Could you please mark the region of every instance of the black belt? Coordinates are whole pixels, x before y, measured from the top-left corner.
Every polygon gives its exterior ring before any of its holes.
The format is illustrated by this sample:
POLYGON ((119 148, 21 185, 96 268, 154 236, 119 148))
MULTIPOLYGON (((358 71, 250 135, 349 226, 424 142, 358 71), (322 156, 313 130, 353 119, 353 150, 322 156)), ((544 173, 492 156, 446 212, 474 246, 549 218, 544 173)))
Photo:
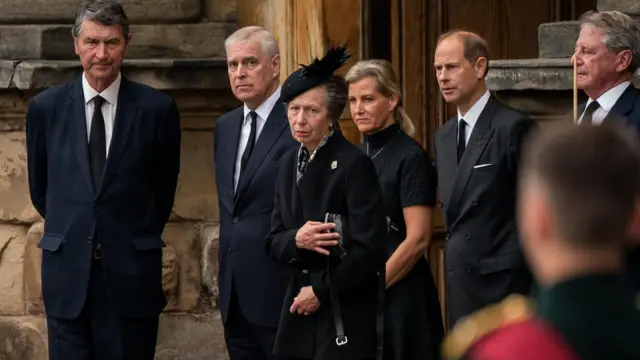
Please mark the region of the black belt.
MULTIPOLYGON (((378 279, 377 283, 378 291, 377 313, 376 320, 376 360, 382 360, 384 347, 384 320, 385 298, 386 280, 383 272, 378 272, 377 275, 378 279)), ((348 344, 348 339, 344 331, 344 327, 341 313, 339 301, 331 280, 331 265, 328 260, 327 268, 328 274, 331 304, 336 333, 336 338, 335 340, 338 347, 348 344)))

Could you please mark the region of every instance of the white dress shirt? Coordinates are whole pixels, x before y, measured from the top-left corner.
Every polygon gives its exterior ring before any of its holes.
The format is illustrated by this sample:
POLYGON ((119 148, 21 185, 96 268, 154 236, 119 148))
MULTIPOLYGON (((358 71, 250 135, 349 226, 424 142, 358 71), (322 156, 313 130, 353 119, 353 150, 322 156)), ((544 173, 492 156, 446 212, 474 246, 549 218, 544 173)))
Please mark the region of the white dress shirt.
POLYGON ((119 90, 121 82, 121 74, 119 74, 114 82, 102 92, 98 93, 88 82, 84 74, 82 77, 82 82, 85 104, 86 123, 87 135, 87 141, 89 141, 94 110, 94 103, 93 99, 99 94, 105 101, 102 106, 102 110, 105 126, 106 153, 107 157, 113 132, 117 103, 119 90))
POLYGON ((464 116, 463 116, 458 109, 458 129, 460 119, 464 119, 466 123, 465 132, 465 144, 468 144, 472 131, 487 103, 490 97, 490 92, 487 90, 483 96, 470 108, 464 116))
MULTIPOLYGON (((234 192, 237 187, 239 180, 241 165, 241 159, 251 131, 251 118, 250 113, 251 111, 245 103, 244 108, 244 116, 239 139, 238 144, 234 173, 234 192)), ((273 108, 280 97, 281 88, 279 86, 271 96, 264 101, 255 111, 257 113, 256 136, 256 144, 260 134, 273 108)))
MULTIPOLYGON (((596 100, 600 106, 593 112, 592 119, 592 124, 601 124, 611 109, 613 107, 620 97, 631 83, 630 81, 625 81, 610 89, 604 93, 596 100)), ((578 123, 582 123, 582 118, 586 109, 594 100, 589 98, 583 111, 578 122, 578 123)))

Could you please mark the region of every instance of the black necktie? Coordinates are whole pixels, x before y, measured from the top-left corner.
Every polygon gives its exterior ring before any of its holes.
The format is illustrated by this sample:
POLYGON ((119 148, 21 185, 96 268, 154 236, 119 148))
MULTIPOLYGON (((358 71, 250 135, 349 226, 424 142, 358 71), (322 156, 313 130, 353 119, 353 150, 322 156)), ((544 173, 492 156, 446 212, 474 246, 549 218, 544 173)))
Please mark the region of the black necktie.
POLYGON ((465 150, 466 144, 466 140, 465 133, 466 123, 463 118, 459 120, 458 128, 458 132, 457 153, 457 158, 459 164, 465 150))
POLYGON ((583 116, 581 121, 580 124, 585 125, 591 125, 593 122, 593 114, 600 106, 598 102, 596 101, 592 101, 586 109, 583 116))
POLYGON ((91 172, 93 181, 94 191, 98 191, 104 168, 106 161, 106 145, 105 124, 101 108, 105 100, 99 95, 93 99, 94 103, 94 110, 91 125, 89 143, 89 149, 91 172))
POLYGON ((254 110, 250 112, 251 120, 251 128, 248 140, 241 159, 240 179, 243 173, 246 168, 248 162, 254 148, 255 143, 256 139, 257 123, 257 114, 254 110))

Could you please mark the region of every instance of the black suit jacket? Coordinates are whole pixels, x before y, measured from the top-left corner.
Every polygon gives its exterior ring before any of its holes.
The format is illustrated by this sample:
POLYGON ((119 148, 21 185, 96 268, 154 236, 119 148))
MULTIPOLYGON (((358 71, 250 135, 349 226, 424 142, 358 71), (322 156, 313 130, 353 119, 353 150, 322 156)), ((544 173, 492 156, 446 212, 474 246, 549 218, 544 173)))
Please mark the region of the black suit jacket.
MULTIPOLYGON (((636 134, 640 135, 640 91, 631 84, 623 93, 609 112, 603 121, 605 123, 617 121, 621 121, 626 126, 633 130, 636 134)), ((640 245, 636 245, 627 253, 627 261, 628 273, 636 289, 640 290, 640 245)), ((579 105, 579 114, 583 113, 586 103, 579 105)))
POLYGON ((88 157, 88 142, 82 80, 45 90, 30 101, 26 123, 29 188, 33 204, 45 221, 44 234, 38 245, 43 250, 42 267, 42 283, 44 303, 49 317, 73 318, 79 315, 84 305, 87 292, 94 242, 98 240, 102 247, 103 263, 108 288, 119 315, 129 317, 151 317, 159 315, 167 303, 162 288, 162 249, 165 245, 161 236, 173 205, 180 164, 180 121, 177 106, 169 97, 147 86, 122 78, 112 139, 100 189, 93 188, 88 157))
POLYGON ((447 309, 449 325, 453 325, 457 320, 488 304, 496 302, 513 292, 528 292, 531 284, 531 277, 527 269, 520 247, 516 219, 516 192, 518 165, 522 140, 535 123, 517 111, 502 104, 491 97, 477 120, 459 166, 457 162, 457 117, 451 119, 438 130, 435 136, 435 156, 441 204, 443 209, 447 233, 445 246, 447 290, 447 309))
POLYGON ((317 153, 300 182, 296 185, 297 148, 283 156, 276 187, 275 205, 272 217, 272 230, 265 243, 267 251, 272 258, 289 266, 290 279, 282 309, 282 315, 275 346, 276 354, 296 358, 333 359, 366 359, 375 357, 376 345, 376 313, 378 282, 377 271, 384 278, 384 269, 387 253, 387 232, 384 202, 376 171, 372 162, 361 150, 346 140, 340 132, 336 132, 317 153), (297 249, 295 242, 296 232, 308 221, 323 222, 326 213, 340 214, 343 222, 343 239, 347 254, 341 261, 337 258, 332 262, 329 275, 326 256, 310 251, 297 249), (307 316, 289 313, 289 308, 303 286, 311 286, 322 305, 314 314, 307 316), (337 295, 348 343, 342 347, 337 347, 330 292, 330 282, 337 295))
POLYGON ((252 323, 268 327, 277 326, 288 275, 286 266, 269 260, 264 251, 263 241, 269 231, 271 214, 274 198, 274 185, 277 174, 278 163, 283 153, 298 144, 292 138, 283 103, 279 99, 271 112, 258 138, 244 174, 238 184, 237 194, 234 196, 233 180, 239 137, 244 116, 242 106, 218 118, 214 134, 215 175, 217 187, 220 218, 219 284, 221 309, 223 320, 226 324, 232 287, 238 295, 238 300, 244 316, 252 323))

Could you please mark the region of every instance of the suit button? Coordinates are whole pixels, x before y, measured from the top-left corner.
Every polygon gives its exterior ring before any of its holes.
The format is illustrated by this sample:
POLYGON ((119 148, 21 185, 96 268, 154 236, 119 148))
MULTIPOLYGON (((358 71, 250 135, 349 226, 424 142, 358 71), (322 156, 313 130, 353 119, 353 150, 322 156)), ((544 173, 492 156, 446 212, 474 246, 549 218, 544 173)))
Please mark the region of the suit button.
POLYGON ((471 236, 468 232, 465 236, 466 239, 470 239, 471 237, 471 236))
POLYGON ((228 248, 228 252, 231 253, 232 253, 232 249, 230 248, 228 248))
POLYGON ((445 236, 445 240, 449 240, 450 238, 450 234, 448 234, 445 236))
POLYGON ((467 266, 466 268, 466 272, 469 273, 473 272, 472 271, 472 267, 471 266, 467 266))
POLYGON ((441 208, 443 208, 443 203, 442 202, 438 202, 438 206, 441 208))
POLYGON ((473 202, 472 200, 472 206, 477 206, 478 204, 478 202, 474 200, 473 202))
POLYGON ((234 217, 232 220, 233 223, 238 223, 239 221, 238 217, 234 217))
POLYGON ((92 244, 92 237, 88 237, 87 240, 88 244, 92 244))

